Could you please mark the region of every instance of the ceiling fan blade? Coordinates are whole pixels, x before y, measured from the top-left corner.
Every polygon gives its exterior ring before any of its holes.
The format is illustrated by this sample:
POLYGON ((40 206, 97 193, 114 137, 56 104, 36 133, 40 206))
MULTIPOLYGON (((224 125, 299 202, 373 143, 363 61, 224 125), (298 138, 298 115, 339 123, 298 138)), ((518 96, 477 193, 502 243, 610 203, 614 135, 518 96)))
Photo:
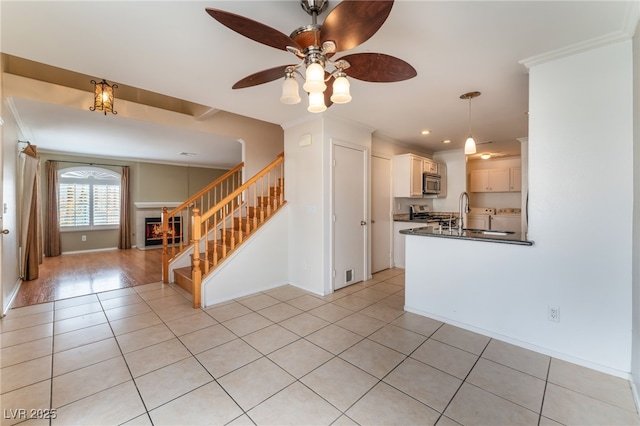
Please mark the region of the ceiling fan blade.
POLYGON ((284 78, 285 74, 285 69, 289 66, 294 66, 292 65, 284 65, 276 67, 269 69, 260 71, 250 75, 242 79, 235 83, 232 87, 234 89, 238 89, 250 87, 270 82, 275 80, 279 78, 284 78))
POLYGON ((347 61, 351 65, 345 71, 348 76, 359 80, 371 82, 394 82, 406 80, 416 76, 417 72, 413 66, 398 58, 389 55, 378 53, 358 53, 339 58, 347 61))
POLYGON ((321 42, 332 41, 336 44, 336 51, 345 51, 354 48, 367 40, 376 33, 386 20, 390 12, 394 2, 392 1, 360 1, 344 0, 333 9, 326 18, 321 29, 320 36, 321 42))
POLYGON ((293 39, 281 32, 273 28, 256 21, 250 19, 233 13, 211 8, 205 8, 208 14, 219 22, 238 33, 257 42, 282 50, 286 50, 287 46, 291 46, 300 49, 300 46, 293 39))
MULTIPOLYGON (((333 84, 335 80, 335 76, 330 76, 326 83, 327 86, 324 92, 324 99, 326 107, 329 108, 333 103, 334 102, 330 99, 333 93, 333 84)), ((328 74, 327 72, 325 75, 328 74)))

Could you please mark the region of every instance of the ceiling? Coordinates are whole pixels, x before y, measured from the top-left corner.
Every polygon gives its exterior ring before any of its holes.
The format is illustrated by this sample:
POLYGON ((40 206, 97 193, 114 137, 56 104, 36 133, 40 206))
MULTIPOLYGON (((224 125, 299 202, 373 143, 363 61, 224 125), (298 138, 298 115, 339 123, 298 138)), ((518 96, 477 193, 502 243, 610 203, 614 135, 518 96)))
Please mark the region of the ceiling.
MULTIPOLYGON (((376 133, 409 147, 432 152, 462 148, 469 131, 469 101, 460 99, 461 94, 477 90, 483 94, 471 101, 471 130, 476 142, 488 142, 477 149, 504 156, 518 151, 517 138, 528 137, 528 66, 608 43, 627 39, 633 34, 638 18, 638 1, 396 1, 384 25, 372 38, 347 53, 376 52, 392 55, 411 63, 417 71, 417 78, 395 83, 370 83, 351 79, 351 103, 331 106, 325 114, 339 116, 374 128, 376 133), (432 132, 426 136, 420 134, 425 128, 432 132)), ((312 21, 296 0, 278 1, 17 1, 3 0, 0 4, 2 53, 144 91, 207 109, 220 110, 280 125, 308 116, 305 98, 299 105, 280 104, 281 80, 245 89, 231 90, 232 84, 249 74, 277 66, 298 62, 292 54, 247 39, 214 20, 205 11, 206 6, 223 9, 266 24, 286 34, 312 21)), ((42 149, 98 156, 135 158, 148 161, 193 162, 193 158, 177 155, 181 152, 197 153, 197 163, 226 168, 241 155, 237 139, 134 120, 17 97, 10 100, 26 135, 42 149)), ((327 15, 327 11, 317 19, 320 24, 327 15)), ((329 10, 339 2, 330 1, 329 10)))

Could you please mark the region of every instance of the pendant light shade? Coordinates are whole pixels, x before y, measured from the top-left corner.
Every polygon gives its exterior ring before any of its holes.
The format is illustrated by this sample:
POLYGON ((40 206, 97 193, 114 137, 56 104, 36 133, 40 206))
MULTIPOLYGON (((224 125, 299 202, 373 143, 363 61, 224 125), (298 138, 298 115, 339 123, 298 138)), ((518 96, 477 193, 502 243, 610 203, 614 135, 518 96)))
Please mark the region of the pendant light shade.
POLYGON ((304 90, 309 93, 322 93, 326 89, 326 85, 324 81, 325 72, 324 68, 321 64, 317 63, 312 63, 307 66, 305 77, 305 82, 303 86, 304 90))
POLYGON ((352 98, 350 94, 350 84, 346 77, 345 73, 341 73, 335 80, 333 84, 333 93, 331 97, 331 101, 338 104, 342 104, 350 102, 352 98))
POLYGON ((460 96, 461 99, 469 99, 469 135, 465 142, 464 151, 465 155, 476 154, 476 144, 472 136, 471 129, 471 99, 476 98, 474 97, 480 96, 481 93, 476 91, 477 92, 472 92, 466 93, 460 96))
POLYGON ((91 80, 91 83, 94 84, 94 105, 88 109, 92 111, 103 111, 106 116, 108 111, 113 114, 117 114, 117 112, 113 110, 114 104, 114 90, 118 87, 116 84, 110 85, 104 79, 100 82, 96 82, 95 80, 91 80))
POLYGON ((282 93, 280 101, 285 104, 295 104, 300 103, 301 99, 299 95, 299 86, 294 75, 285 77, 282 87, 282 93))
POLYGON ((464 151, 465 155, 474 154, 476 153, 476 145, 474 140, 470 135, 465 142, 464 151))
POLYGON ((327 107, 326 106, 324 100, 324 93, 320 92, 315 93, 311 92, 309 95, 309 102, 308 111, 314 113, 319 113, 325 111, 327 107))

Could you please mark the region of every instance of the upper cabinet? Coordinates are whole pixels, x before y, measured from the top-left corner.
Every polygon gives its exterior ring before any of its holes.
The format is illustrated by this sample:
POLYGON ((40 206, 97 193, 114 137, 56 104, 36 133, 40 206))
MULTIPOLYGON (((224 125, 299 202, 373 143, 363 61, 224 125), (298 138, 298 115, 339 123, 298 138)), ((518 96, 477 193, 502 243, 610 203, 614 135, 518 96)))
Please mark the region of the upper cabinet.
POLYGON ((518 168, 511 168, 510 171, 510 191, 517 192, 521 191, 522 189, 522 172, 520 167, 516 167, 518 168))
MULTIPOLYGON (((402 154, 393 157, 393 181, 394 189, 393 196, 397 198, 414 198, 423 197, 423 173, 439 174, 440 170, 444 171, 444 166, 430 159, 412 154, 402 154)), ((441 185, 444 184, 442 181, 447 178, 443 176, 441 180, 441 185)), ((447 194, 440 192, 439 198, 447 194)))
POLYGON ((430 159, 423 159, 423 173, 438 174, 439 174, 438 163, 430 159))
POLYGON ((521 191, 521 181, 520 168, 498 168, 496 169, 488 169, 472 170, 470 173, 470 179, 469 192, 516 192, 521 191))
POLYGON ((424 158, 411 154, 405 154, 403 155, 397 155, 393 157, 394 197, 411 198, 422 197, 423 164, 424 158))

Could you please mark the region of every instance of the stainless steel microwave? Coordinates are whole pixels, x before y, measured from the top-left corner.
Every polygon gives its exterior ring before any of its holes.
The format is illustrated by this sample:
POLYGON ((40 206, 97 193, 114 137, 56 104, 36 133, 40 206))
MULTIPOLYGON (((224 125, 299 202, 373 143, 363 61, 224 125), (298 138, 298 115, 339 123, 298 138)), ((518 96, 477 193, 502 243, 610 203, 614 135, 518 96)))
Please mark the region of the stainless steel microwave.
POLYGON ((432 195, 436 195, 440 193, 441 187, 441 176, 439 175, 428 173, 423 173, 423 194, 432 195))

